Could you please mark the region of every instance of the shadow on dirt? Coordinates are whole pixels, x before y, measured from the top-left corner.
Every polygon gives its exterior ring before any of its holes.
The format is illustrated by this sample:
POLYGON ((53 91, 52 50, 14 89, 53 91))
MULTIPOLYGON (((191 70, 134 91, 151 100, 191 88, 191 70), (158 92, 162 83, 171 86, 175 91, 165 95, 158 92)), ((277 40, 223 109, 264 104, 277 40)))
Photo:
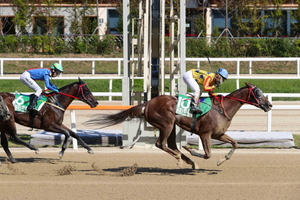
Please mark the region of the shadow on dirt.
MULTIPOLYGON (((64 162, 65 163, 86 163, 88 162, 76 161, 70 161, 62 159, 56 158, 58 159, 54 158, 36 158, 31 157, 27 158, 16 158, 17 163, 44 163, 55 164, 64 162)), ((4 162, 7 158, 5 157, 0 157, 0 162, 4 162)))
MULTIPOLYGON (((195 175, 201 173, 206 173, 209 175, 217 174, 222 171, 221 170, 217 170, 199 169, 195 170, 191 169, 168 169, 148 167, 137 167, 137 170, 135 174, 144 174, 163 175, 169 176, 176 175, 195 175)), ((119 172, 129 167, 119 167, 117 168, 113 168, 101 169, 105 172, 119 172)))

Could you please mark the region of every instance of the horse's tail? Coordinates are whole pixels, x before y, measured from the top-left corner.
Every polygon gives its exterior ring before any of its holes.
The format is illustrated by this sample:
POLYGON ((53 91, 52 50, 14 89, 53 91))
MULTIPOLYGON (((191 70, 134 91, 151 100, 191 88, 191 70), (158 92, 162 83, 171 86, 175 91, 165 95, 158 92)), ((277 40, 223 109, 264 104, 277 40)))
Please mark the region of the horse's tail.
POLYGON ((103 128, 115 125, 121 123, 125 121, 129 121, 135 118, 143 119, 144 117, 144 112, 145 102, 144 104, 140 104, 131 108, 120 112, 115 114, 107 115, 99 115, 95 116, 90 120, 87 121, 86 124, 99 125, 105 125, 100 128, 103 128))

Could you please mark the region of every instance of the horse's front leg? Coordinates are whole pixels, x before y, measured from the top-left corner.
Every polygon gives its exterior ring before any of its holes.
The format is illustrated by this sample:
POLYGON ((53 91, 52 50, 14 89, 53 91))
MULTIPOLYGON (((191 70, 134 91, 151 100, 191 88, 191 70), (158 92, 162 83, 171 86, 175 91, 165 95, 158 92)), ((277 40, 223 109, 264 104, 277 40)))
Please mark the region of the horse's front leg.
POLYGON ((74 132, 68 128, 63 125, 60 126, 60 127, 63 131, 63 132, 65 135, 65 139, 62 147, 62 151, 59 153, 60 159, 63 156, 64 152, 67 147, 67 141, 70 136, 71 136, 76 139, 77 139, 77 140, 84 148, 88 150, 88 153, 92 154, 94 153, 90 147, 74 132))
POLYGON ((77 139, 78 142, 86 149, 87 149, 89 154, 94 154, 93 150, 79 137, 76 133, 70 130, 68 131, 70 131, 70 135, 74 138, 77 139))
POLYGON ((54 123, 50 126, 48 127, 43 129, 46 131, 57 133, 64 134, 65 138, 63 142, 61 151, 59 153, 59 158, 61 159, 63 157, 64 153, 67 148, 67 143, 70 136, 69 131, 69 129, 62 125, 59 125, 55 123, 54 123))
POLYGON ((63 144, 62 143, 62 148, 60 152, 59 153, 59 157, 61 160, 63 156, 65 151, 67 148, 67 143, 70 136, 71 135, 67 132, 69 131, 64 131, 65 138, 63 144))
POLYGON ((206 159, 209 159, 211 156, 211 138, 210 133, 204 133, 206 134, 201 134, 200 136, 204 152, 206 153, 204 154, 202 154, 195 150, 196 149, 192 149, 188 146, 190 145, 184 146, 182 147, 184 148, 188 151, 189 151, 191 155, 206 159))
POLYGON ((190 148, 190 145, 186 145, 182 147, 187 150, 191 155, 196 156, 202 158, 204 158, 204 154, 199 153, 199 152, 194 149, 190 148))
POLYGON ((225 161, 230 159, 234 152, 237 148, 237 142, 232 138, 225 134, 223 135, 219 138, 217 138, 218 140, 223 141, 227 143, 230 143, 232 145, 232 149, 226 154, 224 158, 220 158, 217 163, 217 166, 219 166, 225 162, 225 161))
POLYGON ((16 161, 9 149, 8 146, 8 140, 6 136, 5 132, 1 132, 1 144, 4 150, 7 155, 10 162, 15 163, 16 163, 16 161))

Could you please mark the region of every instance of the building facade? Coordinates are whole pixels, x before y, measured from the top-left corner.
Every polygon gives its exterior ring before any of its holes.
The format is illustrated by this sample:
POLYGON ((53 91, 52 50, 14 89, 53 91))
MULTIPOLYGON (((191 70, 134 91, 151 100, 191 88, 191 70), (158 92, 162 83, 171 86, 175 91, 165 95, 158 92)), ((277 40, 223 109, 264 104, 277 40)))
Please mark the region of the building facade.
POLYGON ((21 4, 19 9, 8 0, 0 0, 0 33, 5 35, 10 34, 17 34, 15 35, 24 34, 59 34, 63 35, 68 34, 97 34, 101 35, 110 34, 118 34, 117 28, 119 19, 119 14, 116 8, 118 1, 110 0, 112 1, 105 1, 103 0, 99 3, 93 0, 94 4, 83 4, 79 1, 75 4, 68 1, 60 1, 62 2, 49 5, 38 3, 41 1, 30 1, 35 3, 26 5, 28 7, 21 7, 21 4), (19 27, 16 21, 20 19, 27 23, 25 28, 19 27), (23 14, 17 18, 16 17, 21 9, 29 11, 23 14))

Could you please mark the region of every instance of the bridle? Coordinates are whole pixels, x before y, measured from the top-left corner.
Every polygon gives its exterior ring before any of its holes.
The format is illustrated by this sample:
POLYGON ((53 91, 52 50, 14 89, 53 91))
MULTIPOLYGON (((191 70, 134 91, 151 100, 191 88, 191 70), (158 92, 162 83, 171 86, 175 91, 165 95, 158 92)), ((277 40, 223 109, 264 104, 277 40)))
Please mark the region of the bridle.
POLYGON ((228 98, 232 99, 245 103, 250 104, 255 106, 259 106, 260 105, 259 101, 260 97, 256 97, 258 96, 254 94, 257 93, 258 89, 257 91, 258 88, 255 86, 251 86, 253 87, 248 87, 249 92, 248 95, 247 100, 240 99, 233 97, 229 96, 225 96, 224 98, 228 98), (251 99, 251 95, 252 95, 255 101, 256 102, 251 102, 250 99, 251 99))
POLYGON ((61 94, 75 99, 83 101, 87 101, 86 95, 92 94, 91 93, 89 90, 88 92, 84 90, 84 86, 86 86, 86 83, 82 83, 84 84, 80 84, 76 96, 70 95, 65 93, 59 92, 57 93, 60 94, 61 94))
POLYGON ((222 111, 218 111, 222 114, 230 121, 231 121, 231 119, 227 114, 225 110, 223 102, 224 98, 228 98, 236 100, 243 103, 247 103, 258 107, 260 106, 259 99, 262 97, 258 96, 257 98, 258 94, 256 95, 260 90, 255 86, 251 86, 250 88, 248 85, 248 95, 247 100, 245 100, 229 96, 218 96, 214 98, 222 105, 220 107, 222 108, 223 112, 222 111), (254 98, 255 102, 251 102, 250 100, 251 98, 251 94, 254 98))
POLYGON ((52 97, 56 94, 59 94, 70 97, 74 99, 80 100, 86 102, 88 101, 86 97, 86 95, 88 95, 92 93, 88 90, 89 91, 84 90, 84 88, 86 85, 86 83, 83 83, 81 82, 78 89, 76 96, 75 96, 68 94, 60 92, 56 93, 46 94, 44 92, 44 96, 51 97, 53 99, 55 99, 56 104, 57 104, 59 105, 54 107, 58 107, 60 109, 64 110, 64 109, 57 101, 55 97, 52 97))

